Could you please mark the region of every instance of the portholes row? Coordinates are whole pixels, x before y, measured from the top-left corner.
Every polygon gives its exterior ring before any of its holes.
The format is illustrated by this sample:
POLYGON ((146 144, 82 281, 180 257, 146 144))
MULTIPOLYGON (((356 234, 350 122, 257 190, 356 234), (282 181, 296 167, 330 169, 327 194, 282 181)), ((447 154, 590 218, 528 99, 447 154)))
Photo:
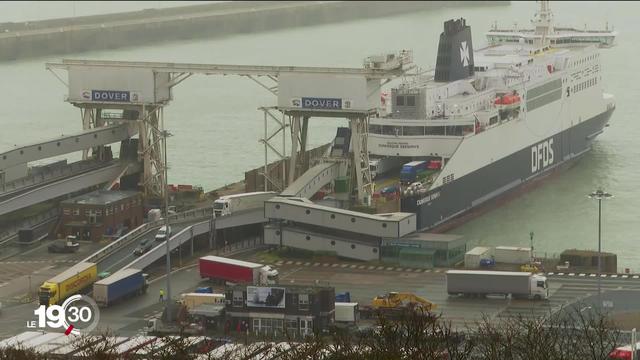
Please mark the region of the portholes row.
MULTIPOLYGON (((335 240, 331 240, 330 244, 333 246, 337 245, 335 240)), ((312 236, 306 235, 305 238, 308 241, 310 241, 312 236)), ((351 244, 350 247, 354 250, 356 249, 356 245, 355 244, 351 244)), ((278 230, 276 230, 275 233, 278 236, 282 233, 278 230)), ((377 248, 373 248, 372 251, 375 253, 377 253, 377 248)))

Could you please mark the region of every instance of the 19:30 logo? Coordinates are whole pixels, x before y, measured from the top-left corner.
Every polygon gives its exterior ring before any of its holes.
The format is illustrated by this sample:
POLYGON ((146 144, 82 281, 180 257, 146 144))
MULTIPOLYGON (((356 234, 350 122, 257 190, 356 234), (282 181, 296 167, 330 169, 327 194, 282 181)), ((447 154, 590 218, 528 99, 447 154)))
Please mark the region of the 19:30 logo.
POLYGON ((66 335, 72 334, 77 335, 90 332, 97 326, 99 319, 99 310, 97 305, 93 299, 85 295, 73 295, 64 301, 62 305, 52 305, 47 307, 44 305, 39 306, 34 312, 37 317, 37 325, 35 321, 27 322, 27 327, 32 328, 48 328, 57 329, 64 328, 66 335))

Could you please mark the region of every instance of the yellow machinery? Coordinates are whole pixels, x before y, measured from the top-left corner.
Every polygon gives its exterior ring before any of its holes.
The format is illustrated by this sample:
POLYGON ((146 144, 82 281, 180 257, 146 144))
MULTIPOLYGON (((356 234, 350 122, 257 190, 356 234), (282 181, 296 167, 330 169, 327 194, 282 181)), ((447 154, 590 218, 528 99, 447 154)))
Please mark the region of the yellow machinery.
POLYGON ((376 310, 391 310, 405 308, 409 307, 414 308, 419 308, 426 311, 432 311, 436 309, 437 305, 423 298, 411 293, 395 292, 390 292, 385 295, 375 297, 372 301, 372 308, 376 310))

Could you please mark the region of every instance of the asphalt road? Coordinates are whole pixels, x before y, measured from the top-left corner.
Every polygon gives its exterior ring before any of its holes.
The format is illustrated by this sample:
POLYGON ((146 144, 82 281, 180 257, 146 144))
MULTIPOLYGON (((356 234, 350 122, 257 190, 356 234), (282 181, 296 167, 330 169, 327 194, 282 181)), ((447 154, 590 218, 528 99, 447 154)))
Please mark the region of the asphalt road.
MULTIPOLYGON (((500 297, 481 299, 472 299, 449 297, 445 291, 444 270, 424 272, 402 270, 373 270, 337 266, 317 266, 300 264, 280 265, 280 284, 293 284, 312 285, 318 283, 335 287, 337 292, 350 291, 353 300, 363 304, 369 304, 373 296, 391 291, 411 292, 435 302, 438 306, 436 312, 440 312, 445 320, 451 321, 453 326, 460 327, 472 326, 474 321, 479 320, 485 315, 491 318, 501 318, 519 315, 526 316, 540 316, 556 310, 579 299, 584 299, 597 293, 597 279, 585 277, 551 276, 549 282, 551 295, 549 301, 513 300, 500 297)), ((98 329, 110 329, 119 335, 128 336, 138 334, 148 319, 159 316, 163 307, 158 301, 159 289, 165 289, 166 283, 164 277, 153 280, 146 294, 101 310, 101 322, 98 329)), ((0 321, 4 325, 0 331, 0 338, 16 334, 25 330, 25 322, 32 318, 36 303, 12 305, 0 315, 0 321)), ((189 292, 200 286, 210 285, 208 281, 200 279, 197 266, 174 271, 171 278, 173 299, 178 299, 180 293, 189 292)), ((606 294, 613 293, 619 290, 640 290, 640 279, 602 278, 602 287, 606 294)))

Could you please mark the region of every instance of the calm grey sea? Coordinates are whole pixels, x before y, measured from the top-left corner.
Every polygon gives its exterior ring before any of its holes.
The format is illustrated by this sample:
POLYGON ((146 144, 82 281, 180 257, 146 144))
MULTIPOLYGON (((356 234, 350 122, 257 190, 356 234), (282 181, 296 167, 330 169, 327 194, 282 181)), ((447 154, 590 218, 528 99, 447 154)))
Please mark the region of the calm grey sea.
MULTIPOLYGON (((640 125, 636 116, 640 97, 638 66, 640 23, 634 15, 640 13, 640 2, 551 2, 557 24, 583 27, 585 23, 603 28, 607 21, 619 31, 616 48, 602 50, 605 91, 616 95, 617 107, 609 128, 598 138, 592 151, 573 168, 549 180, 542 186, 452 231, 466 236, 474 244, 507 245, 529 245, 529 231, 535 231, 534 245, 539 255, 557 253, 567 248, 597 248, 597 203, 585 195, 600 185, 616 196, 603 205, 603 249, 618 253, 619 266, 640 271, 640 242, 638 219, 640 200, 640 125)), ((526 26, 537 8, 536 2, 513 2, 510 6, 460 9, 446 9, 375 19, 262 33, 237 35, 221 39, 185 41, 108 51, 65 55, 71 58, 180 62, 320 66, 360 66, 364 57, 389 50, 414 49, 414 62, 426 68, 434 65, 438 37, 444 21, 456 17, 465 17, 472 28, 475 47, 485 44, 484 33, 495 20, 504 25, 520 24, 526 26)), ((242 179, 244 171, 262 165, 264 148, 257 142, 263 133, 262 115, 256 108, 275 104, 275 98, 249 80, 237 77, 194 76, 175 88, 173 102, 165 110, 166 126, 175 135, 169 142, 170 182, 200 184, 207 190, 242 179)), ((81 124, 79 111, 63 101, 66 88, 43 67, 46 61, 61 60, 59 56, 0 63, 0 148, 4 149, 18 144, 79 130, 81 124)), ((30 2, 19 3, 0 3, 0 21, 18 21, 48 17, 70 16, 71 2, 60 3, 56 6, 30 2)), ((314 119, 311 124, 311 144, 318 145, 330 141, 344 121, 328 119, 314 119)), ((156 6, 157 2, 142 4, 95 3, 89 7, 77 2, 76 15, 139 9, 156 6)))

